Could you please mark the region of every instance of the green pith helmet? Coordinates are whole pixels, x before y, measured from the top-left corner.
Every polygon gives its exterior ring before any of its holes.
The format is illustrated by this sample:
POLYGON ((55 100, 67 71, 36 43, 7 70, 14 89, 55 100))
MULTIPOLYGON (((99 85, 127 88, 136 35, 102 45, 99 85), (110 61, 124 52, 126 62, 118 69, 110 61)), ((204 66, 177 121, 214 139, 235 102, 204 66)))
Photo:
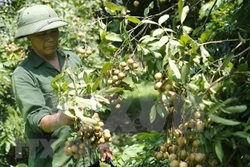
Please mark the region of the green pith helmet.
POLYGON ((24 9, 21 13, 19 17, 18 27, 15 38, 21 38, 26 36, 32 34, 39 32, 45 31, 47 30, 56 28, 67 25, 67 23, 58 17, 57 13, 54 10, 49 7, 45 5, 34 5, 36 6, 29 7, 24 9))

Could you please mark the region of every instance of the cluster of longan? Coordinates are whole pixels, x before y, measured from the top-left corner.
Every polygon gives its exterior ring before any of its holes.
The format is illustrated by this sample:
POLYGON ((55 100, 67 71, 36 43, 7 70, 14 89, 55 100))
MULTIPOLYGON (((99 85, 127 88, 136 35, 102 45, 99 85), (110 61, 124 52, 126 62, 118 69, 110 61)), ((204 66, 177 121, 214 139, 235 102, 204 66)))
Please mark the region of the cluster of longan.
POLYGON ((211 167, 214 167, 218 165, 218 161, 216 159, 209 157, 202 152, 201 146, 201 142, 199 138, 199 132, 203 132, 204 128, 204 124, 200 119, 201 115, 202 114, 198 111, 193 114, 195 118, 185 122, 186 123, 180 124, 178 128, 169 130, 169 134, 168 137, 163 144, 155 154, 155 158, 159 160, 162 159, 168 159, 170 163, 170 167, 200 167, 205 166, 205 163, 209 161, 211 167))
POLYGON ((170 91, 176 91, 178 90, 174 90, 174 86, 175 87, 179 88, 180 84, 178 82, 170 83, 169 84, 168 78, 165 78, 161 72, 156 72, 154 76, 155 82, 154 88, 160 92, 165 92, 167 95, 169 92, 170 91))
POLYGON ((14 52, 24 49, 20 47, 14 43, 10 43, 10 44, 4 46, 4 49, 8 52, 14 52))
POLYGON ((120 101, 121 103, 122 99, 121 95, 117 94, 118 93, 114 93, 106 96, 104 97, 109 100, 110 104, 114 105, 116 109, 119 109, 121 106, 120 101))
POLYGON ((81 48, 83 47, 78 47, 76 51, 77 51, 78 55, 79 53, 83 58, 87 58, 92 54, 92 50, 91 47, 81 48))
POLYGON ((122 80, 126 77, 129 70, 137 69, 139 65, 131 58, 127 60, 127 62, 124 61, 120 63, 118 68, 114 68, 108 71, 107 74, 107 75, 109 78, 107 82, 109 85, 114 86, 116 87, 121 86, 122 80))
POLYGON ((109 130, 107 129, 103 129, 104 123, 100 121, 98 114, 95 114, 92 118, 98 122, 98 124, 96 125, 88 125, 83 123, 79 123, 76 129, 76 133, 78 137, 77 140, 73 140, 71 141, 69 140, 65 141, 65 146, 64 150, 66 155, 71 156, 72 156, 76 159, 78 159, 85 156, 85 145, 88 143, 90 143, 92 147, 96 147, 97 145, 102 144, 109 142, 111 142, 111 134, 109 130))

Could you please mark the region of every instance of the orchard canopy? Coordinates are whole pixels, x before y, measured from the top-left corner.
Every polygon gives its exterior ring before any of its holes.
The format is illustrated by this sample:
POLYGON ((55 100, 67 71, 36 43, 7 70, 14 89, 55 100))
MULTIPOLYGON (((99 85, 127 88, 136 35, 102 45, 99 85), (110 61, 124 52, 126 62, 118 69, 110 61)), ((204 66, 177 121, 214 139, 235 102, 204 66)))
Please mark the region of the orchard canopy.
MULTIPOLYGON (((45 4, 51 6, 69 25, 65 28, 59 28, 60 34, 60 49, 77 53, 81 59, 83 66, 74 73, 67 69, 52 80, 52 85, 60 100, 59 108, 65 109, 65 113, 75 115, 88 120, 93 111, 98 113, 104 127, 109 130, 106 137, 113 149, 114 165, 121 167, 163 166, 178 167, 243 167, 250 166, 249 146, 250 142, 249 106, 250 96, 249 50, 250 30, 250 2, 246 0, 115 0, 94 0, 90 1, 82 0, 69 1, 63 0, 54 1, 44 0, 0 0, 0 7, 0 97, 0 166, 26 166, 29 152, 27 147, 22 116, 15 103, 10 85, 12 73, 19 63, 24 60, 30 48, 29 42, 25 39, 18 40, 14 39, 17 26, 18 15, 23 8, 35 4, 45 4), (70 77, 72 82, 66 82, 65 77, 70 77), (75 108, 75 104, 80 105, 81 111, 75 108)), ((101 166, 109 166, 105 162, 101 166)))

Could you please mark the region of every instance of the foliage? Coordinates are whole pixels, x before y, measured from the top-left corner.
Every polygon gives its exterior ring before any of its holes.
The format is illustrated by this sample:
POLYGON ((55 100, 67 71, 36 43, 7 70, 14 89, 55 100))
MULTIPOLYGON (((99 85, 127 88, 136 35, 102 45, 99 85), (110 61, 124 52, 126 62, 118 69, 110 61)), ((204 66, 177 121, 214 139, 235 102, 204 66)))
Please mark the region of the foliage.
POLYGON ((162 166, 168 164, 168 161, 166 160, 159 161, 154 158, 155 150, 160 146, 163 141, 163 134, 159 132, 153 131, 149 132, 143 132, 135 134, 114 135, 114 139, 112 143, 112 146, 114 154, 114 163, 118 166, 132 166, 136 167, 143 166, 162 166))

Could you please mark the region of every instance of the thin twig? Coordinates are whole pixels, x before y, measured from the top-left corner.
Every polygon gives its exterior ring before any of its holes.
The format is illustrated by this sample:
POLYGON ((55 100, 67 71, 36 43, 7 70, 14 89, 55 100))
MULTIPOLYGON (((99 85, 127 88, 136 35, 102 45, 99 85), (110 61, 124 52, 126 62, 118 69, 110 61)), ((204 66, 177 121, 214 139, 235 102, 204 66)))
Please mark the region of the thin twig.
MULTIPOLYGON (((224 40, 214 41, 205 42, 199 45, 206 45, 211 44, 215 44, 227 42, 236 42, 241 40, 239 39, 228 39, 224 40)), ((245 40, 248 41, 250 40, 250 38, 248 39, 245 40)))
POLYGON ((246 52, 250 50, 250 47, 247 48, 238 54, 232 57, 234 57, 235 58, 240 56, 246 52))
POLYGON ((199 29, 204 31, 205 30, 205 26, 208 20, 208 19, 210 16, 212 12, 212 11, 216 4, 218 0, 215 0, 215 1, 212 6, 208 14, 208 15, 205 20, 203 24, 201 29, 199 29))
POLYGON ((212 87, 217 83, 228 77, 232 76, 230 75, 225 75, 227 76, 223 76, 217 79, 217 80, 210 84, 210 85, 204 93, 204 95, 208 92, 211 87, 212 87))

